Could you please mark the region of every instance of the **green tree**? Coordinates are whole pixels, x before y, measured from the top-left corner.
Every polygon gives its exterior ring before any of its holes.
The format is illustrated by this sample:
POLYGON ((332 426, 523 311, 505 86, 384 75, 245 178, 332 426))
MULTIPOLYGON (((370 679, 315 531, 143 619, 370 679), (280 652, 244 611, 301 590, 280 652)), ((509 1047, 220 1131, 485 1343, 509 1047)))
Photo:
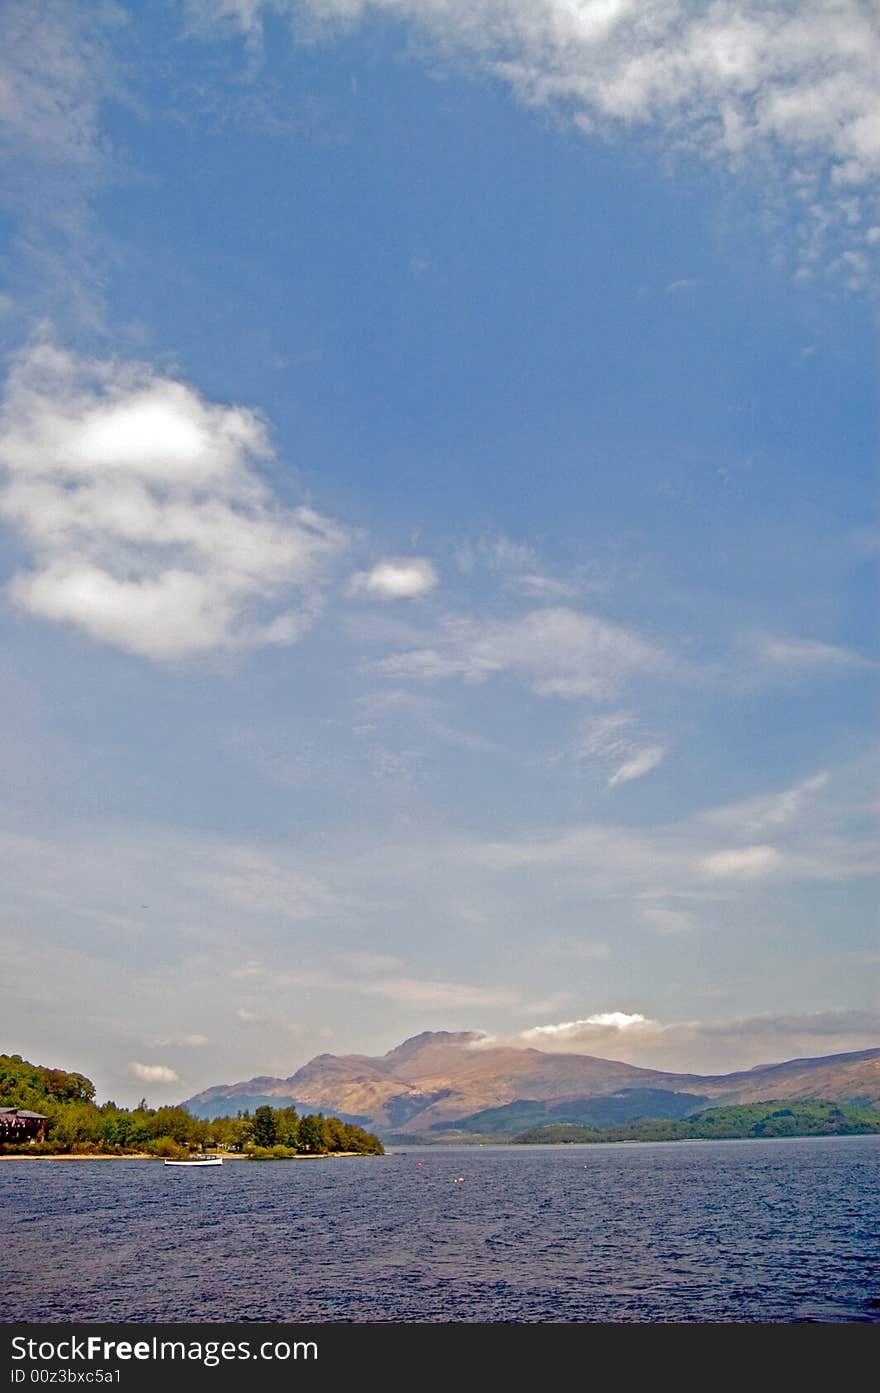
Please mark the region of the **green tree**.
POLYGON ((331 1152, 344 1152, 348 1150, 348 1138, 346 1125, 339 1119, 335 1117, 331 1117, 324 1120, 325 1141, 328 1148, 331 1152))
POLYGON ((253 1122, 253 1142, 255 1146, 268 1148, 274 1146, 278 1140, 276 1119, 275 1111, 269 1105, 262 1105, 255 1110, 253 1122))
POLYGON ((184 1107, 160 1107, 150 1117, 150 1131, 153 1137, 170 1137, 179 1144, 196 1148, 202 1147, 207 1130, 207 1124, 189 1113, 184 1107))
POLYGON ((384 1149, 378 1137, 374 1134, 369 1132, 354 1124, 349 1124, 344 1127, 345 1144, 342 1149, 361 1154, 384 1155, 384 1149))
POLYGON ((300 1120, 299 1127, 299 1137, 297 1149, 302 1153, 311 1154, 322 1154, 327 1152, 328 1148, 324 1116, 320 1115, 308 1115, 300 1120))
POLYGON ((299 1134, 299 1118, 295 1107, 287 1107, 275 1110, 277 1141, 283 1146, 294 1149, 298 1146, 299 1134))
POLYGON ((253 1141, 254 1120, 247 1111, 239 1114, 232 1122, 232 1140, 230 1144, 239 1149, 243 1148, 253 1141))

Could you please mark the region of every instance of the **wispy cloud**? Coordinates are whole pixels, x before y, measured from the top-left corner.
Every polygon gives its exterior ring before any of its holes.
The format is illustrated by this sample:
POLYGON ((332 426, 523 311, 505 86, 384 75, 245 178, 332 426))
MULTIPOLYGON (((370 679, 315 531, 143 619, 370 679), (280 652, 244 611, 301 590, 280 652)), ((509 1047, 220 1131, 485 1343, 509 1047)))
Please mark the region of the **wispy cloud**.
POLYGON ((701 859, 699 863, 700 869, 711 878, 727 878, 753 880, 769 875, 778 867, 781 861, 780 853, 771 845, 754 845, 746 847, 719 850, 701 859))
POLYGON ((611 698, 625 679, 637 673, 664 673, 673 670, 672 659, 655 643, 626 628, 566 606, 534 610, 512 620, 482 621, 466 618, 447 618, 431 647, 417 648, 379 661, 374 668, 392 678, 431 682, 456 676, 468 682, 481 682, 498 673, 513 672, 539 695, 569 699, 584 697, 599 701, 611 698))
MULTIPOLYGON (((284 997, 292 988, 317 987, 324 993, 340 993, 347 996, 380 998, 404 1009, 449 1010, 480 1008, 523 1007, 522 993, 497 983, 481 985, 407 974, 404 960, 394 955, 375 952, 350 952, 339 954, 334 960, 323 967, 302 972, 278 968, 271 971, 261 971, 261 989, 267 1001, 279 993, 284 997)), ((238 1007, 233 1014, 244 1024, 264 1023, 268 1018, 264 1013, 248 1007, 238 1007)), ((238 969, 229 975, 239 978, 247 974, 238 969)))
POLYGON ((0 516, 29 546, 35 565, 12 578, 10 594, 23 609, 42 618, 68 623, 99 640, 161 662, 218 649, 291 643, 303 634, 317 614, 324 571, 346 546, 345 530, 307 507, 285 508, 272 495, 255 466, 272 455, 265 423, 252 409, 209 404, 187 383, 159 375, 147 365, 85 359, 38 339, 16 356, 0 412, 0 464, 6 476, 0 495, 0 516))
POLYGON ((244 1024, 249 1025, 261 1024, 266 1019, 263 1015, 248 1008, 240 1007, 235 1009, 235 1015, 238 1020, 244 1024))
POLYGON ((191 1033, 173 1037, 158 1038, 151 1043, 153 1048, 191 1048, 200 1049, 205 1048, 211 1044, 209 1037, 198 1033, 191 1033))
POLYGON ((18 228, 12 259, 18 270, 26 263, 36 270, 39 289, 32 291, 38 303, 70 307, 79 323, 100 324, 102 317, 98 248, 102 245, 93 230, 88 201, 106 176, 114 158, 101 128, 101 105, 107 98, 125 99, 115 71, 111 38, 120 14, 112 4, 87 4, 72 0, 9 0, 0 7, 0 156, 4 165, 4 182, 0 202, 12 216, 18 228))
POLYGON ((649 773, 659 766, 665 756, 665 747, 656 744, 640 750, 622 764, 609 780, 609 787, 613 787, 639 778, 649 773))
POLYGON ((595 1013, 583 1019, 529 1027, 506 1042, 553 1052, 581 1053, 613 1058, 645 1067, 698 1072, 728 1072, 791 1059, 880 1047, 880 1012, 875 1010, 843 1009, 812 1013, 759 1015, 711 1022, 697 1020, 664 1022, 634 1011, 609 1010, 595 1013))
POLYGON ((572 598, 577 594, 578 586, 574 581, 565 580, 535 572, 527 572, 512 577, 508 583, 509 587, 532 599, 549 602, 572 598))
POLYGON ((758 654, 766 663, 795 674, 810 670, 831 672, 854 669, 876 667, 877 662, 849 648, 815 640, 792 637, 787 638, 764 636, 756 643, 758 654))
POLYGON ((615 711, 583 721, 575 751, 575 759, 581 763, 595 764, 606 771, 606 784, 609 789, 642 777, 659 766, 666 754, 666 747, 659 743, 646 743, 640 732, 635 717, 625 711, 615 711))
POLYGON ((463 573, 470 574, 478 565, 494 573, 509 576, 537 570, 539 566, 538 552, 533 544, 514 539, 503 533, 493 533, 460 543, 455 552, 456 563, 463 573))
MULTIPOLYGON (((584 133, 605 136, 638 128, 673 151, 720 163, 739 174, 758 170, 766 186, 771 168, 799 222, 800 259, 805 272, 822 257, 850 286, 862 285, 876 263, 869 230, 877 224, 875 183, 880 167, 880 128, 875 117, 880 95, 880 35, 870 8, 857 0, 804 0, 796 6, 768 6, 760 0, 669 1, 648 7, 636 0, 588 0, 576 6, 561 0, 387 0, 272 0, 272 6, 329 26, 347 27, 374 13, 411 21, 445 53, 465 56, 506 83, 526 106, 559 112, 584 133)), ((249 0, 197 0, 199 13, 236 18, 244 33, 256 36, 270 7, 249 0)))
POLYGON ((355 699, 355 705, 358 715, 355 733, 362 737, 375 737, 390 726, 397 729, 402 725, 448 745, 475 750, 490 750, 499 748, 494 742, 485 736, 457 728, 447 719, 444 706, 435 697, 420 690, 391 688, 368 693, 355 699))
MULTIPOLYGON (((339 910, 342 902, 339 896, 321 881, 275 851, 246 844, 230 844, 221 856, 216 843, 208 842, 202 847, 193 843, 179 865, 180 878, 193 889, 222 902, 235 904, 250 911, 275 916, 294 922, 319 918, 339 910)), ((263 968, 259 960, 251 959, 235 969, 235 975, 241 977, 261 975, 263 968)))
POLYGON ((700 820, 708 826, 734 830, 742 836, 751 838, 771 830, 783 828, 802 815, 816 797, 829 785, 829 773, 822 771, 788 789, 743 800, 717 808, 709 809, 700 814, 700 820))
POLYGON ((235 979, 256 978, 265 976, 267 971, 263 963, 256 959, 250 959, 240 965, 230 970, 230 977, 235 979))
POLYGON ((690 931, 694 925, 694 915, 689 911, 662 905, 646 905, 641 910, 641 917, 645 920, 661 934, 676 934, 690 931))
POLYGON ((100 155, 98 112, 99 101, 110 85, 103 63, 105 58, 94 32, 89 32, 87 12, 75 3, 63 3, 59 0, 8 0, 0 12, 0 133, 8 154, 19 155, 28 150, 42 161, 75 167, 90 166, 100 155))
POLYGON ((335 985, 344 990, 367 996, 378 996, 405 1007, 434 1009, 447 1008, 509 1007, 519 1005, 522 999, 520 993, 500 986, 475 986, 471 984, 398 976, 349 981, 338 981, 335 985))
POLYGON ((535 545, 511 538, 503 533, 492 533, 462 542, 454 550, 454 561, 460 572, 466 576, 482 569, 497 578, 505 591, 538 601, 548 603, 574 599, 580 593, 605 589, 590 566, 578 566, 571 574, 554 575, 535 545))
MULTIPOLYGON (((561 876, 582 878, 597 893, 668 899, 670 895, 702 896, 708 880, 726 892, 743 891, 769 877, 788 882, 818 880, 839 881, 875 874, 880 866, 880 854, 876 832, 877 807, 858 790, 859 773, 853 767, 840 776, 841 790, 825 771, 784 790, 701 811, 680 822, 640 828, 594 821, 483 843, 469 848, 466 854, 485 866, 507 871, 540 867, 555 868, 561 876)), ((864 758, 864 779, 871 779, 874 761, 864 758)))

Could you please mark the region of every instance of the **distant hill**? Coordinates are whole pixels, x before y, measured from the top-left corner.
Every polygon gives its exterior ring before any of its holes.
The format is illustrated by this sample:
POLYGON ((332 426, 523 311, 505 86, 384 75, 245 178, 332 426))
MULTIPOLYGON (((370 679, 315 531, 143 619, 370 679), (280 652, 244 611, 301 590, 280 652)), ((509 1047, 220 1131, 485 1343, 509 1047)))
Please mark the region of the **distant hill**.
POLYGON ((449 1131, 478 1135, 514 1136, 525 1129, 562 1123, 592 1128, 608 1127, 637 1118, 681 1118, 700 1109, 708 1102, 708 1096, 660 1089, 634 1088, 625 1089, 603 1096, 552 1101, 518 1100, 503 1107, 484 1110, 450 1123, 436 1124, 432 1130, 438 1133, 449 1131))
POLYGON ((673 1074, 586 1055, 553 1053, 492 1044, 475 1032, 426 1032, 409 1039, 382 1056, 319 1054, 287 1079, 263 1076, 247 1081, 215 1086, 186 1100, 185 1106, 202 1118, 266 1104, 328 1112, 387 1136, 428 1136, 437 1141, 475 1134, 509 1136, 537 1123, 623 1123, 639 1116, 679 1117, 710 1102, 726 1105, 780 1099, 817 1099, 866 1105, 880 1104, 880 1048, 825 1057, 798 1059, 723 1075, 673 1074))
POLYGON ((713 1108, 684 1119, 642 1119, 613 1127, 599 1129, 568 1124, 557 1124, 535 1127, 511 1138, 513 1144, 603 1143, 629 1141, 661 1141, 766 1138, 880 1134, 880 1110, 818 1100, 799 1102, 792 1100, 775 1100, 767 1102, 713 1108))
MULTIPOLYGON (((301 1100, 285 1094, 258 1094, 247 1092, 239 1094, 221 1092, 199 1104, 198 1110, 190 1106, 189 1102, 182 1104, 197 1116, 206 1120, 248 1112, 253 1113, 257 1107, 268 1106, 275 1108, 295 1108, 299 1114, 306 1114, 312 1111, 311 1106, 301 1100)), ((333 1115, 346 1124, 357 1125, 366 1125, 368 1118, 361 1116, 353 1116, 333 1109, 333 1115)))

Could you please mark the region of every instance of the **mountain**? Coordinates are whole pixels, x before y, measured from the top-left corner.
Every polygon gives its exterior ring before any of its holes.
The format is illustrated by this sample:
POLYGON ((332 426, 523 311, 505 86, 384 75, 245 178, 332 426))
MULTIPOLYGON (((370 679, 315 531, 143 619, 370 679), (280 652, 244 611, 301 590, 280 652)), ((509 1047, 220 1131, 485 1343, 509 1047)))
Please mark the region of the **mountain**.
POLYGON ((607 1095, 551 1101, 521 1099, 502 1107, 483 1110, 449 1123, 435 1124, 433 1130, 439 1133, 452 1131, 479 1136, 515 1137, 518 1133, 563 1124, 595 1129, 607 1128, 636 1118, 681 1119, 703 1107, 708 1101, 708 1096, 656 1088, 626 1088, 607 1095))
POLYGON ((294 1106, 303 1112, 323 1111, 382 1133, 429 1134, 437 1140, 450 1140, 463 1133, 510 1134, 541 1122, 589 1122, 590 1117, 621 1123, 643 1115, 680 1117, 712 1101, 724 1105, 782 1099, 814 1098, 868 1105, 880 1103, 880 1048, 845 1054, 788 1061, 724 1075, 673 1074, 586 1055, 559 1054, 494 1044, 476 1032, 423 1032, 381 1056, 319 1054, 286 1080, 263 1076, 243 1082, 215 1086, 185 1101, 195 1116, 206 1117, 253 1108, 263 1103, 294 1106), (657 1094, 677 1095, 663 1105, 657 1094), (530 1110, 524 1104, 542 1105, 530 1110))

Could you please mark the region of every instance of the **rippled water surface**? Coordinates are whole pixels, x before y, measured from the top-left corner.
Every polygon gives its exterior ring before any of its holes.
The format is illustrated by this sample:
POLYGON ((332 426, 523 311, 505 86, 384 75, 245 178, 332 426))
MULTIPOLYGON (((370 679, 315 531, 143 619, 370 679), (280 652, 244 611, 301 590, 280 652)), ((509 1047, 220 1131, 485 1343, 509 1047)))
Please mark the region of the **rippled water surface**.
POLYGON ((777 1141, 683 1143, 587 1147, 414 1149, 380 1158, 345 1158, 283 1163, 228 1162, 220 1169, 177 1169, 146 1161, 0 1163, 4 1277, 0 1283, 0 1320, 10 1321, 535 1322, 628 1321, 880 1321, 880 1137, 777 1141))

